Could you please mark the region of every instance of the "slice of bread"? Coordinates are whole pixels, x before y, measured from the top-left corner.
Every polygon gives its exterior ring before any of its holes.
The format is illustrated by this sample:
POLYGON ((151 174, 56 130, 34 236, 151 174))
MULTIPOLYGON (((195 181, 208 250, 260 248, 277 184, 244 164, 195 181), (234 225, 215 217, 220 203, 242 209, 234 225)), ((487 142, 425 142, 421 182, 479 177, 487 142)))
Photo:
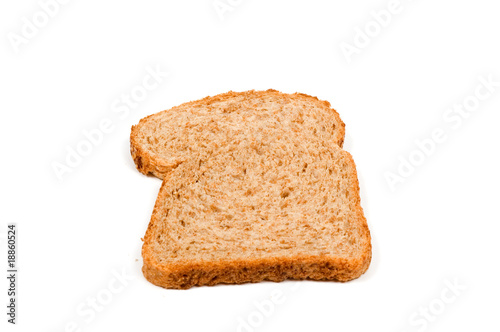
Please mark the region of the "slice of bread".
POLYGON ((187 103, 142 119, 137 125, 132 127, 131 138, 131 153, 138 170, 144 174, 150 173, 162 179, 172 170, 182 163, 196 155, 203 156, 235 139, 246 139, 250 137, 259 137, 264 132, 271 137, 293 133, 299 133, 306 139, 311 136, 331 138, 333 144, 341 147, 344 140, 344 124, 335 110, 331 108, 329 103, 304 94, 285 94, 274 90, 260 91, 253 90, 239 93, 230 92, 187 103))
MULTIPOLYGON (((311 135, 305 140, 301 132, 292 130, 286 135, 269 130, 276 135, 269 138, 252 131, 250 136, 234 135, 232 139, 210 150, 210 157, 203 153, 195 154, 170 172, 163 181, 145 237, 142 252, 144 264, 143 273, 148 280, 159 287, 184 289, 199 285, 236 284, 269 280, 302 279, 347 281, 358 277, 366 271, 371 259, 371 240, 369 231, 360 203, 359 188, 355 164, 350 154, 337 147, 338 141, 328 135, 311 135)), ((212 131, 209 126, 202 131, 212 131)))

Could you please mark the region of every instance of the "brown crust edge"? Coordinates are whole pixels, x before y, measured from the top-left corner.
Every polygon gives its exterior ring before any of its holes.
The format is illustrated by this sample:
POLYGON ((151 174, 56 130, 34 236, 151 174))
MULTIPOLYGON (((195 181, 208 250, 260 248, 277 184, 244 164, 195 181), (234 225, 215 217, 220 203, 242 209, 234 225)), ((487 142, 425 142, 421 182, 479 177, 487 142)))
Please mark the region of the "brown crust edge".
POLYGON ((140 124, 144 119, 136 125, 132 126, 130 140, 130 152, 133 159, 136 167, 139 172, 145 175, 152 174, 158 178, 163 179, 167 173, 174 169, 177 165, 169 163, 164 160, 159 158, 155 158, 142 147, 137 141, 137 135, 136 133, 140 124))
POLYGON ((267 280, 278 282, 288 279, 297 280, 349 281, 360 277, 369 267, 372 256, 371 235, 361 205, 359 190, 359 181, 357 175, 356 166, 351 154, 338 148, 340 152, 347 157, 347 162, 351 164, 350 183, 350 190, 355 196, 354 201, 358 222, 361 223, 362 237, 361 241, 365 241, 365 247, 360 256, 347 259, 338 257, 300 255, 289 257, 278 257, 238 260, 219 262, 192 262, 174 265, 164 264, 158 264, 154 259, 148 244, 153 240, 152 229, 155 223, 156 213, 169 190, 163 190, 169 183, 167 178, 163 180, 155 205, 151 219, 146 232, 142 249, 143 263, 142 271, 146 279, 155 285, 166 288, 179 289, 186 289, 196 286, 209 286, 219 284, 232 284, 253 283, 267 280))
POLYGON ((338 134, 335 140, 339 147, 343 147, 345 135, 345 124, 341 119, 339 114, 336 110, 332 108, 329 102, 321 100, 316 97, 301 93, 288 94, 272 89, 260 91, 252 90, 241 92, 235 92, 231 91, 213 96, 208 96, 202 99, 197 100, 184 103, 178 106, 148 116, 140 120, 137 125, 132 126, 130 137, 130 151, 137 169, 143 174, 147 175, 151 173, 162 180, 168 172, 178 166, 178 164, 173 164, 163 159, 153 156, 144 148, 140 144, 138 138, 138 133, 140 126, 151 118, 164 112, 168 112, 183 107, 188 107, 205 103, 217 101, 223 101, 239 95, 248 95, 252 94, 260 95, 271 94, 269 93, 284 95, 290 97, 300 96, 314 99, 325 107, 332 111, 337 121, 340 125, 340 128, 336 128, 338 134))

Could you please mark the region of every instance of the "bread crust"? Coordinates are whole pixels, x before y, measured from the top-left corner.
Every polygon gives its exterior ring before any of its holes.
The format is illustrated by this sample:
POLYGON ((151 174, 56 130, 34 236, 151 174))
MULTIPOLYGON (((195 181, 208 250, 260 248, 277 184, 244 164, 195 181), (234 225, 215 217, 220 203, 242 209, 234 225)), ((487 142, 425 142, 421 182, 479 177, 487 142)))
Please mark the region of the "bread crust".
POLYGON ((295 280, 338 281, 346 282, 357 278, 365 272, 369 264, 369 259, 358 258, 354 259, 349 259, 337 257, 325 257, 301 255, 302 256, 262 258, 249 260, 236 260, 224 262, 195 262, 172 266, 164 266, 153 263, 150 256, 144 255, 143 273, 146 279, 157 286, 175 289, 188 289, 194 286, 212 286, 218 284, 233 284, 254 283, 264 281, 280 282, 288 279, 295 280))
POLYGON ((151 174, 161 179, 168 173, 178 166, 181 162, 175 163, 171 162, 153 154, 140 144, 139 133, 140 127, 160 114, 166 112, 171 112, 182 108, 195 107, 199 105, 208 104, 215 102, 222 102, 238 96, 243 96, 246 98, 253 98, 271 95, 290 98, 308 98, 312 99, 326 109, 331 111, 339 125, 335 128, 336 132, 336 136, 334 140, 339 147, 343 146, 345 134, 345 124, 341 119, 337 111, 333 109, 328 101, 320 100, 316 97, 301 93, 287 94, 271 89, 261 91, 251 90, 243 92, 237 92, 229 91, 229 92, 213 96, 208 96, 202 99, 188 102, 164 111, 145 117, 136 125, 132 126, 130 138, 130 148, 131 154, 137 169, 142 173, 146 175, 151 174))
POLYGON ((156 261, 150 245, 154 240, 153 226, 158 222, 158 213, 161 209, 162 204, 171 191, 166 187, 172 185, 169 175, 163 181, 144 240, 142 249, 143 263, 142 271, 146 279, 157 286, 176 289, 186 289, 196 286, 208 285, 253 283, 266 280, 277 282, 288 279, 299 280, 349 281, 357 278, 363 274, 369 267, 372 255, 371 236, 360 202, 359 185, 355 163, 350 153, 343 150, 339 152, 345 156, 350 170, 349 177, 350 191, 353 196, 356 215, 356 223, 360 225, 361 233, 360 239, 364 245, 359 256, 346 258, 326 255, 297 255, 291 256, 225 260, 220 262, 211 261, 199 262, 187 261, 180 263, 160 263, 156 261))

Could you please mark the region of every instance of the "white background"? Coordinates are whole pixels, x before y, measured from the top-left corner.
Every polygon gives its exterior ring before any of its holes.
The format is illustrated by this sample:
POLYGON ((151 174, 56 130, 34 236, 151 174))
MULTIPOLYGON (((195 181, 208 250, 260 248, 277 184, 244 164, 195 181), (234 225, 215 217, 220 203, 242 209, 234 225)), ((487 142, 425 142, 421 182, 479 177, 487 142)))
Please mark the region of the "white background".
POLYGON ((371 12, 387 9, 389 1, 294 1, 232 0, 233 7, 220 18, 211 1, 72 1, 62 6, 37 33, 15 48, 11 41, 13 35, 22 36, 22 27, 42 10, 38 1, 5 1, 0 5, 1 47, 0 76, 0 129, 1 269, 6 272, 6 223, 18 223, 18 326, 6 324, 7 280, 0 281, 1 331, 71 331, 72 321, 82 331, 411 331, 499 331, 499 200, 500 86, 478 104, 477 109, 455 126, 443 118, 449 108, 473 96, 482 76, 500 82, 499 3, 489 0, 461 1, 400 0, 399 12, 348 61, 341 50, 342 42, 354 45, 357 28, 373 27, 371 12), (372 235, 373 260, 367 273, 353 282, 291 282, 193 288, 187 291, 167 290, 152 285, 142 277, 140 247, 161 181, 138 173, 129 154, 129 128, 143 117, 181 103, 224 92, 271 88, 286 92, 303 92, 331 102, 346 124, 346 149, 354 155, 360 179, 362 202, 372 235), (393 192, 383 174, 397 171, 400 159, 419 155, 415 140, 429 139, 436 128, 441 128, 447 136, 393 192), (59 181, 52 164, 65 162, 68 147, 75 149, 85 138, 83 131, 95 130, 103 119, 110 119, 114 129, 59 181), (112 111, 114 102, 141 85, 148 67, 170 72, 128 115, 112 111), (269 316, 261 315, 253 302, 264 303, 277 290, 284 295, 269 316), (106 303, 90 313, 87 300, 98 297, 106 303), (455 296, 446 282, 459 283, 462 287, 455 296), (126 287, 116 282, 116 273, 127 275, 126 287), (431 318, 422 318, 418 311, 430 307, 431 318), (255 327, 241 327, 250 320, 255 327), (110 286, 116 291, 109 300, 110 286))

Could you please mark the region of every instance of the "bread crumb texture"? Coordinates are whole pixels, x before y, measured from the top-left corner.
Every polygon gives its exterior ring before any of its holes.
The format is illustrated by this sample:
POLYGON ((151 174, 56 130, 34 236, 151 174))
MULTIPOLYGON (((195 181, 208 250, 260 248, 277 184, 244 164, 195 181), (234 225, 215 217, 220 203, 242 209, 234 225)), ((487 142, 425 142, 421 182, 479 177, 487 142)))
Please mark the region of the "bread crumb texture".
POLYGON ((342 121, 326 102, 301 94, 287 95, 272 90, 261 92, 230 93, 189 103, 144 119, 133 130, 134 141, 131 145, 141 151, 139 170, 164 178, 145 237, 142 251, 144 262, 143 273, 151 283, 168 288, 189 288, 193 286, 301 279, 347 281, 358 277, 368 269, 371 257, 370 235, 360 203, 358 183, 355 164, 350 154, 340 148, 344 134, 342 121))
POLYGON ((151 173, 156 176, 163 179, 166 174, 181 163, 199 154, 206 156, 216 149, 235 139, 241 140, 254 138, 266 141, 272 140, 276 136, 300 133, 304 137, 310 136, 331 137, 337 146, 342 146, 344 139, 344 124, 335 110, 331 108, 329 103, 304 94, 285 94, 274 90, 260 91, 251 90, 244 92, 230 92, 187 103, 142 119, 137 126, 133 126, 131 136, 131 152, 138 170, 145 174, 151 173))

